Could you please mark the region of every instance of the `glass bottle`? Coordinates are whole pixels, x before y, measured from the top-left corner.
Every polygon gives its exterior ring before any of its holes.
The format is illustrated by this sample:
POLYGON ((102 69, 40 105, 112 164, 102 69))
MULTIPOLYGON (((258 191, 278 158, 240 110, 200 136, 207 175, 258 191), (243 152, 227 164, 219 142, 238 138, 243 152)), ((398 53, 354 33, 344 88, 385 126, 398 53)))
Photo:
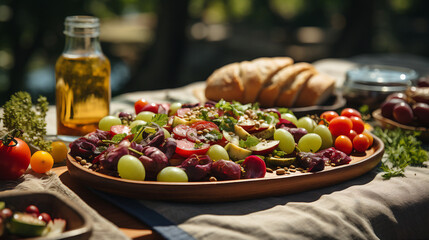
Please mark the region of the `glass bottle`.
POLYGON ((63 53, 58 59, 55 66, 56 76, 56 99, 57 121, 57 134, 61 135, 82 136, 97 129, 99 120, 105 116, 109 115, 110 100, 111 96, 110 81, 110 74, 111 70, 110 63, 106 56, 102 52, 99 40, 99 19, 91 16, 70 16, 65 18, 65 47, 63 53))

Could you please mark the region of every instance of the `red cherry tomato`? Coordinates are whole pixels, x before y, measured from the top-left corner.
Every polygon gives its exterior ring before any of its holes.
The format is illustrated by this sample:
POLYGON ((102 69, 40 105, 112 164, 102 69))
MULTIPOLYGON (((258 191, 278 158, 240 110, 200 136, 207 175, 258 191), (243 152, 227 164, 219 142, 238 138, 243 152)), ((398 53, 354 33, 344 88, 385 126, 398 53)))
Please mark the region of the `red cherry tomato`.
POLYGON ((335 143, 334 145, 336 149, 341 151, 347 154, 348 155, 352 152, 353 148, 353 146, 352 142, 348 137, 344 135, 341 135, 336 138, 335 143))
POLYGON ((30 150, 28 146, 25 142, 18 138, 14 138, 16 141, 16 145, 13 141, 6 145, 0 140, 0 180, 14 180, 19 178, 27 169, 30 163, 31 154, 30 150))
POLYGON ((220 133, 219 129, 216 124, 213 123, 208 121, 199 121, 192 124, 187 132, 187 139, 190 141, 195 142, 199 141, 204 143, 213 144, 220 142, 224 136, 220 133))
POLYGON ((33 205, 29 205, 29 207, 28 205, 25 211, 26 213, 33 214, 33 213, 37 215, 39 215, 39 210, 37 206, 33 205))
POLYGON ((121 134, 126 133, 128 138, 129 137, 131 136, 131 128, 129 126, 121 125, 115 125, 111 127, 110 132, 112 136, 119 134, 121 134))
POLYGON ((38 218, 43 221, 47 223, 49 223, 51 220, 51 216, 47 213, 44 212, 40 214, 38 218))
POLYGON ((186 139, 182 139, 180 140, 176 140, 177 145, 176 149, 176 153, 181 156, 186 158, 194 154, 201 155, 205 155, 208 150, 210 146, 210 144, 203 143, 201 144, 197 144, 186 139))
POLYGON ((321 119, 325 119, 328 123, 334 118, 339 116, 337 112, 333 111, 327 111, 323 112, 320 116, 321 119))
POLYGON ((349 117, 350 118, 351 116, 355 116, 361 118, 363 117, 361 116, 360 112, 355 109, 351 108, 346 108, 342 110, 340 115, 343 116, 349 117))
POLYGON ((354 137, 356 137, 358 135, 355 130, 351 129, 348 135, 346 136, 350 138, 349 139, 353 141, 354 137))
POLYGON ((355 116, 351 116, 350 119, 351 120, 353 125, 352 128, 352 129, 356 131, 357 134, 361 134, 365 129, 365 124, 361 118, 355 116))
POLYGON ((370 146, 369 144, 369 140, 367 136, 363 134, 358 134, 353 140, 353 148, 358 152, 365 152, 368 148, 370 146))
POLYGON ((176 111, 176 116, 181 117, 181 118, 185 117, 188 112, 191 112, 191 109, 189 108, 181 108, 176 111))
POLYGON ((348 135, 353 125, 352 121, 347 117, 343 116, 339 116, 332 119, 329 124, 329 130, 330 130, 332 135, 337 136, 344 135, 348 135))
POLYGON ((135 109, 135 111, 136 115, 142 111, 143 107, 147 105, 148 104, 150 103, 146 100, 142 98, 142 99, 137 100, 134 105, 135 109))
POLYGON ((187 131, 191 128, 187 125, 181 124, 173 128, 172 133, 173 131, 173 137, 176 139, 183 139, 187 137, 187 131))
POLYGON ((159 110, 159 105, 154 103, 150 103, 146 105, 142 108, 141 112, 142 111, 149 111, 154 113, 157 114, 159 110))

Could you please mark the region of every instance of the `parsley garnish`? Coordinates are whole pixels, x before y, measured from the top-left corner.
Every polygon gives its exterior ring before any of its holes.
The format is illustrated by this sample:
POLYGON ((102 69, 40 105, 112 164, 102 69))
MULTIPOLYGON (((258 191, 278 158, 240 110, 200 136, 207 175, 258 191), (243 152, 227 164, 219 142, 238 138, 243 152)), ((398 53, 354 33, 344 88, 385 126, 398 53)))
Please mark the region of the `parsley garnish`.
POLYGON ((42 150, 49 151, 51 150, 51 141, 46 141, 43 137, 47 134, 46 129, 46 122, 45 120, 48 109, 48 102, 46 97, 40 96, 37 100, 37 102, 34 107, 29 93, 20 91, 12 95, 10 100, 3 105, 4 113, 1 119, 3 122, 3 126, 9 131, 16 129, 24 131, 21 137, 22 140, 39 148, 42 150))
POLYGON ((228 132, 234 132, 234 126, 237 122, 237 119, 233 118, 235 117, 227 116, 223 116, 223 117, 216 119, 211 120, 216 124, 217 124, 219 128, 221 131, 224 130, 228 132))
POLYGON ((423 166, 423 163, 428 160, 428 153, 421 147, 422 143, 417 138, 421 132, 406 131, 398 128, 390 130, 383 130, 380 128, 375 128, 374 133, 376 135, 384 142, 386 158, 382 161, 380 169, 385 172, 382 176, 386 179, 390 179, 391 177, 404 176, 405 169, 408 165, 413 166, 423 166))
POLYGON ((198 149, 202 146, 203 146, 204 143, 200 142, 199 143, 195 143, 194 145, 194 149, 198 149))
POLYGON ((168 115, 166 114, 156 114, 152 117, 151 122, 155 123, 160 126, 161 126, 161 127, 166 125, 168 121, 168 115))
POLYGON ((127 133, 123 133, 121 134, 116 134, 116 135, 112 137, 111 141, 112 141, 116 144, 120 143, 126 136, 127 138, 127 133))
POLYGON ((239 146, 243 148, 247 148, 252 147, 256 145, 260 142, 259 139, 253 136, 249 136, 246 140, 240 140, 239 142, 239 146))

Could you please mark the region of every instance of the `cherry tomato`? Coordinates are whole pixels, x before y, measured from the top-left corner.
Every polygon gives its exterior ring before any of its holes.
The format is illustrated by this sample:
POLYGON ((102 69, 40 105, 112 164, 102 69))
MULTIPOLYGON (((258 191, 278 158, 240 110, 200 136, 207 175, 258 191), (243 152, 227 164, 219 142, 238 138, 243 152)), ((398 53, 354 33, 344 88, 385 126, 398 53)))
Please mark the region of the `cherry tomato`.
POLYGON ((368 148, 370 146, 369 144, 369 140, 367 136, 363 134, 358 134, 353 140, 353 148, 358 152, 365 152, 368 148))
POLYGON ((363 117, 361 116, 360 112, 355 109, 351 108, 346 108, 342 110, 340 115, 343 116, 349 117, 350 118, 351 116, 355 116, 361 118, 363 117))
POLYGON ((364 130, 365 128, 365 124, 362 120, 361 118, 355 116, 351 116, 350 119, 351 120, 353 125, 352 128, 352 129, 356 131, 357 134, 361 134, 364 130))
POLYGON ((333 111, 327 111, 323 112, 320 116, 321 119, 325 119, 328 123, 334 118, 339 116, 337 112, 333 111))
POLYGON ((209 131, 214 129, 219 131, 219 129, 217 125, 215 123, 207 121, 199 121, 194 123, 189 127, 194 128, 198 131, 201 130, 208 129, 209 131))
POLYGON ((110 128, 110 132, 112 136, 119 134, 126 133, 128 135, 130 135, 131 132, 131 128, 129 126, 121 125, 115 125, 110 128))
POLYGON ((197 141, 210 144, 214 144, 219 142, 223 137, 224 136, 220 133, 219 129, 216 124, 213 123, 208 121, 199 121, 192 124, 186 135, 188 140, 193 142, 197 142, 197 141))
POLYGON ((51 220, 51 216, 47 213, 44 212, 40 214, 38 218, 43 221, 47 223, 49 223, 51 220))
POLYGON ((351 120, 347 117, 343 116, 339 116, 332 119, 329 124, 329 130, 330 130, 332 135, 335 136, 345 135, 349 134, 349 133, 352 128, 353 124, 351 120))
POLYGON ((183 117, 181 118, 185 117, 188 112, 191 112, 191 109, 189 108, 181 108, 177 110, 175 115, 179 117, 183 117))
POLYGON ((66 159, 68 150, 66 145, 64 142, 60 141, 53 141, 51 145, 52 148, 50 152, 53 158, 55 163, 62 162, 66 159))
POLYGON ((143 107, 147 105, 148 104, 150 103, 146 100, 142 98, 142 99, 137 100, 134 105, 135 109, 135 111, 136 115, 142 111, 143 107))
POLYGON ((200 155, 204 155, 208 150, 210 146, 210 144, 203 143, 201 144, 197 144, 186 139, 182 139, 180 140, 176 140, 177 145, 176 149, 176 153, 181 156, 186 158, 194 154, 200 155))
POLYGON ((45 173, 49 171, 53 166, 54 161, 52 155, 45 151, 37 151, 31 156, 30 163, 32 170, 37 173, 45 173))
POLYGON ((33 213, 37 215, 39 215, 39 210, 37 206, 33 205, 29 205, 29 207, 28 205, 25 211, 26 213, 33 214, 33 213))
POLYGON ((352 142, 348 137, 344 135, 341 135, 336 138, 335 143, 334 145, 336 149, 341 151, 347 154, 348 155, 352 152, 353 148, 353 146, 352 142))
POLYGON ((355 130, 351 129, 348 135, 346 136, 350 138, 349 139, 353 141, 354 137, 356 137, 358 135, 355 130))
POLYGON ((0 180, 13 180, 17 179, 24 174, 30 163, 31 154, 30 150, 28 146, 25 142, 18 138, 13 138, 17 141, 16 145, 13 141, 6 145, 0 140, 0 180))
POLYGON ((191 128, 187 125, 181 124, 173 128, 172 133, 173 131, 173 137, 176 139, 183 139, 187 137, 187 131, 191 128))
POLYGON ((369 141, 369 147, 373 145, 373 137, 369 131, 365 130, 364 130, 362 134, 363 134, 368 137, 369 141))
POLYGON ((142 108, 142 111, 149 111, 154 113, 157 114, 159 110, 159 105, 154 103, 150 103, 146 105, 142 108))

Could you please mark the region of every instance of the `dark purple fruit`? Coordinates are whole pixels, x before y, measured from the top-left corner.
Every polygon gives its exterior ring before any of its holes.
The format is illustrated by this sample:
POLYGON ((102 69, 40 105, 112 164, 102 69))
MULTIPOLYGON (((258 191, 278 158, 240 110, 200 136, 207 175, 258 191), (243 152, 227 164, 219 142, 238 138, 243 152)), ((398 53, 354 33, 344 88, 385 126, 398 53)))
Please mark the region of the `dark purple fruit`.
POLYGON ((288 128, 287 131, 288 131, 293 135, 294 139, 294 140, 297 144, 301 138, 302 137, 308 133, 308 131, 306 129, 302 128, 288 128))
POLYGON ((429 125, 429 104, 425 103, 418 103, 413 106, 413 112, 416 117, 418 123, 425 125, 429 125))
POLYGON ((417 84, 418 87, 429 87, 429 77, 424 77, 420 78, 417 84))
POLYGON ((241 166, 238 164, 232 161, 228 160, 218 160, 212 164, 212 169, 211 167, 212 175, 218 180, 233 180, 240 179, 241 175, 241 166))
POLYGON ((179 167, 183 169, 184 169, 187 174, 190 181, 198 181, 202 180, 207 177, 210 173, 212 164, 212 161, 208 155, 203 155, 199 156, 195 154, 194 154, 182 162, 182 163, 179 167))
POLYGON ((405 93, 399 92, 395 92, 397 93, 393 93, 388 96, 387 95, 386 102, 387 100, 396 99, 403 99, 401 100, 407 101, 407 95, 405 93))
POLYGON ((397 104, 396 104, 393 109, 393 115, 395 120, 400 123, 405 125, 410 124, 413 120, 414 115, 412 110, 408 103, 402 102, 397 104))
POLYGON ((391 119, 395 119, 393 117, 393 109, 395 105, 402 102, 405 103, 405 101, 401 99, 395 98, 391 98, 393 99, 386 100, 383 104, 382 102, 381 109, 381 113, 383 117, 391 119))

